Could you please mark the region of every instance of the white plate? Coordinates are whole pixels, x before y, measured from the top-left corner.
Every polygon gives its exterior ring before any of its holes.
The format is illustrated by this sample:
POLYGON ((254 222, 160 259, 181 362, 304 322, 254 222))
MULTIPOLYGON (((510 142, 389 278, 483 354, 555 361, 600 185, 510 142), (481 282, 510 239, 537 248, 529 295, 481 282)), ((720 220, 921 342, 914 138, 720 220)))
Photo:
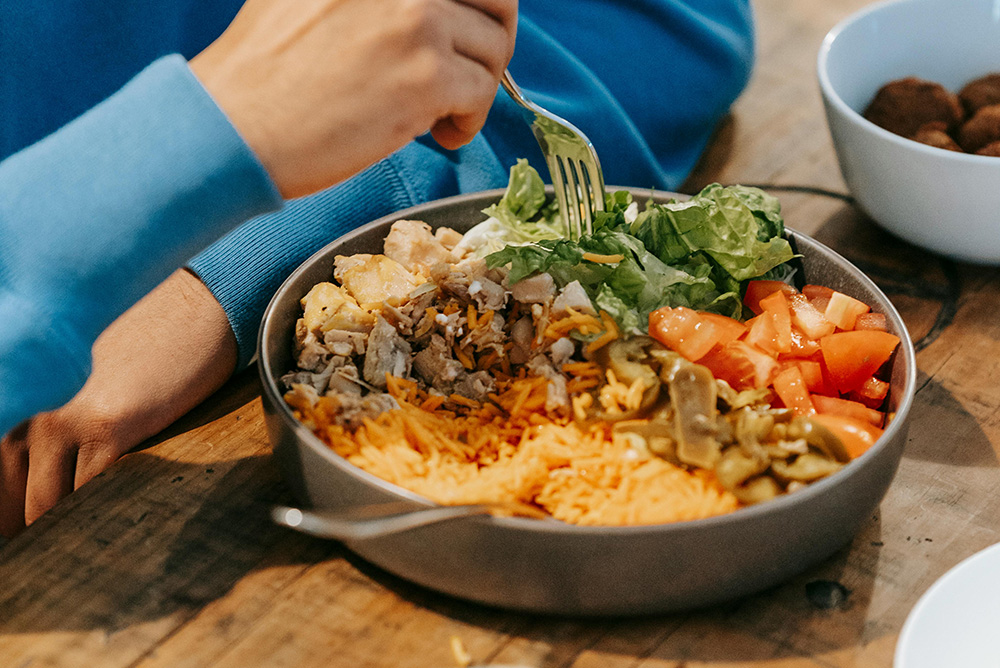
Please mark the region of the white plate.
POLYGON ((1000 544, 996 544, 969 557, 951 569, 928 589, 913 608, 902 629, 895 652, 894 668, 1000 668, 1000 544))

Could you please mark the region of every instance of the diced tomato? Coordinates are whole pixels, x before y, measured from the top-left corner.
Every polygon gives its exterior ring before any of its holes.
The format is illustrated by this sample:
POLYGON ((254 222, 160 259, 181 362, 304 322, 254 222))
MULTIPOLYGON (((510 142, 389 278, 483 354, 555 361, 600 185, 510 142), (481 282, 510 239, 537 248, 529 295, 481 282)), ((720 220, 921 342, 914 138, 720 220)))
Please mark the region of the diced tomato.
POLYGON ((791 344, 789 352, 787 353, 787 357, 804 358, 812 357, 820 352, 819 342, 815 340, 807 338, 799 328, 793 326, 791 329, 791 344))
POLYGON ((798 365, 788 366, 774 375, 773 384, 774 390, 785 406, 798 415, 812 415, 817 411, 810 398, 806 383, 798 365))
POLYGON ((776 357, 781 352, 778 333, 773 314, 765 311, 747 322, 748 329, 745 337, 745 341, 776 357))
POLYGON ((858 316, 867 313, 870 309, 867 304, 840 292, 833 292, 825 309, 824 316, 842 330, 853 330, 858 316))
POLYGON ((835 290, 825 286, 811 284, 807 284, 802 287, 802 292, 808 299, 813 300, 819 297, 821 297, 829 299, 835 290))
POLYGON ((883 413, 868 407, 858 402, 835 397, 816 395, 814 399, 814 405, 818 413, 841 415, 854 418, 873 425, 880 428, 884 418, 883 413))
POLYGON ((831 334, 835 331, 835 325, 827 320, 810 300, 800 293, 796 293, 789 296, 792 323, 800 329, 807 338, 815 340, 831 334))
POLYGON ((830 298, 823 296, 818 296, 810 301, 815 308, 822 314, 824 314, 829 304, 830 298))
POLYGON ((785 366, 793 365, 797 366, 802 376, 807 388, 811 392, 822 392, 826 391, 827 387, 824 381, 821 365, 818 361, 805 359, 797 359, 785 363, 785 366))
POLYGON ((819 413, 810 417, 810 419, 825 427, 840 439, 851 458, 855 458, 863 454, 877 441, 883 430, 866 422, 846 416, 826 413, 819 413))
POLYGON ((736 340, 722 346, 716 346, 700 359, 698 363, 708 367, 716 378, 724 380, 737 390, 768 387, 779 363, 768 354, 741 340, 736 340))
POLYGON ((649 335, 691 361, 697 361, 707 353, 711 348, 720 342, 720 329, 711 321, 702 317, 697 311, 684 307, 663 307, 651 313, 649 317, 649 335))
POLYGON ((881 313, 870 312, 858 316, 855 323, 854 330, 864 330, 887 331, 888 328, 885 314, 881 313))
POLYGON ((867 379, 860 389, 850 393, 849 398, 852 400, 857 401, 871 408, 877 408, 882 405, 888 393, 889 383, 873 376, 867 379))
POLYGON ((748 282, 746 291, 744 295, 743 302, 753 313, 758 314, 763 310, 760 304, 761 300, 776 291, 782 291, 788 293, 797 293, 794 287, 781 281, 771 280, 752 280, 748 282))
POLYGON ((827 369, 838 391, 845 394, 858 389, 886 362, 900 342, 898 337, 887 332, 865 330, 834 333, 824 337, 820 341, 822 356, 827 369))
POLYGON ((774 317, 776 349, 780 353, 785 353, 791 351, 791 319, 789 301, 784 291, 778 290, 759 301, 764 313, 769 313, 774 317))
POLYGON ((821 394, 825 396, 839 396, 840 394, 832 376, 821 353, 819 353, 812 359, 820 364, 822 379, 822 387, 814 390, 814 394, 821 394))
POLYGON ((708 312, 699 312, 699 316, 715 325, 718 331, 719 340, 719 344, 725 344, 741 337, 747 329, 747 325, 735 319, 719 314, 708 312))

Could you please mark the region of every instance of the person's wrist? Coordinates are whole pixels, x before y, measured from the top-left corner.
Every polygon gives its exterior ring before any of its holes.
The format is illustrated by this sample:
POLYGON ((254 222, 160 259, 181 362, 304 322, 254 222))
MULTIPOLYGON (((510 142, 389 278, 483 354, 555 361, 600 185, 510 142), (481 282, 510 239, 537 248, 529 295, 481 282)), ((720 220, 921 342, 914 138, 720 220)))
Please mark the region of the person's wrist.
POLYGON ((232 84, 233 73, 229 72, 224 59, 219 53, 220 47, 217 41, 191 59, 188 64, 192 72, 205 90, 224 114, 251 151, 255 154, 282 195, 288 198, 289 185, 283 175, 277 155, 273 149, 266 123, 262 123, 254 112, 254 106, 243 100, 239 90, 246 90, 232 84))

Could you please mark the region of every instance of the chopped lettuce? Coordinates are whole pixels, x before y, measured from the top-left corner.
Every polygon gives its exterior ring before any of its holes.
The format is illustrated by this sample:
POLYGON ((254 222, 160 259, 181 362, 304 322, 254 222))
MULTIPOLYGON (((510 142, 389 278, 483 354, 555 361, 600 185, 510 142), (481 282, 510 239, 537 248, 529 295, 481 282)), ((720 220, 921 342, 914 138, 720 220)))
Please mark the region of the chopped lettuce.
POLYGON ((508 187, 501 200, 483 211, 489 218, 468 231, 459 245, 459 252, 467 251, 477 257, 483 257, 510 244, 526 244, 548 239, 557 239, 563 235, 559 221, 556 201, 547 201, 544 183, 535 169, 531 167, 525 159, 520 159, 511 167, 508 187))
POLYGON ((674 201, 663 205, 650 204, 630 226, 631 232, 662 260, 669 263, 685 260, 693 255, 704 253, 713 259, 720 270, 736 281, 743 281, 760 276, 794 257, 790 246, 783 236, 784 228, 777 199, 757 189, 741 186, 728 187, 712 184, 685 202, 674 201))
POLYGON ((793 252, 786 238, 778 200, 755 187, 710 185, 689 200, 660 204, 649 201, 641 214, 627 190, 607 194, 606 211, 596 214, 593 233, 575 241, 561 238, 554 202, 546 202, 542 180, 524 160, 511 169, 511 184, 501 201, 485 211, 491 218, 465 235, 469 243, 480 243, 474 233, 485 224, 506 242, 499 249, 495 242, 477 256, 485 256, 489 267, 510 265, 509 282, 513 283, 540 272, 550 273, 560 287, 578 280, 598 309, 607 312, 624 331, 644 332, 650 312, 663 306, 684 306, 741 318, 743 308, 741 298, 746 281, 763 276, 781 275, 793 252))
POLYGON ((607 311, 623 330, 642 332, 650 312, 664 305, 679 306, 711 310, 733 316, 740 316, 742 308, 740 297, 736 292, 721 293, 710 276, 711 268, 706 262, 679 267, 667 265, 645 249, 641 241, 629 234, 626 228, 605 227, 577 241, 564 240, 547 240, 525 246, 509 246, 486 257, 488 265, 494 267, 510 264, 509 282, 513 283, 538 273, 549 273, 560 286, 579 281, 599 310, 607 311), (594 262, 584 258, 585 253, 601 256, 622 256, 619 262, 594 262))

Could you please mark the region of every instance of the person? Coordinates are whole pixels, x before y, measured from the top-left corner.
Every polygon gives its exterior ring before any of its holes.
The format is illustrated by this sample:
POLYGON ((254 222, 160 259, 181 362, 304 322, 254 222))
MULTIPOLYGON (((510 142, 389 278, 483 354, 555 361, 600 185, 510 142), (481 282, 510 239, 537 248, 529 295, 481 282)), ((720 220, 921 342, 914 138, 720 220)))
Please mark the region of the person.
MULTIPOLYGON (((257 328, 267 301, 287 274, 318 248, 358 225, 404 207, 452 194, 504 186, 509 166, 523 156, 547 174, 535 140, 512 103, 501 92, 495 100, 481 132, 466 145, 448 150, 423 135, 351 179, 314 195, 289 202, 281 211, 255 218, 217 242, 163 282, 103 332, 93 348, 93 372, 82 391, 62 408, 36 416, 10 433, 0 444, 0 464, 11 471, 18 494, 0 500, 0 532, 15 533, 66 494, 194 407, 252 361, 257 328)), ((753 58, 753 17, 749 0, 717 0, 709 3, 674 0, 648 0, 627 3, 610 0, 521 0, 518 12, 517 46, 509 67, 527 96, 580 127, 597 146, 608 183, 675 189, 693 167, 717 125, 748 81, 753 58)))
MULTIPOLYGON (((189 61, 176 54, 156 59, 120 89, 82 115, 0 162, 0 433, 6 433, 18 420, 65 403, 85 384, 93 344, 99 333, 118 315, 198 251, 247 218, 281 209, 284 200, 300 197, 344 180, 427 131, 443 149, 456 149, 471 140, 484 123, 500 77, 513 51, 517 0, 276 0, 247 0, 225 31, 189 61)), ((67 463, 50 450, 18 453, 5 446, 0 453, 0 507, 34 507, 36 479, 48 480, 67 463)), ((2 10, 6 51, 11 28, 39 18, 38 7, 15 3, 2 10)), ((22 53, 5 53, 4 81, 36 52, 34 47, 22 53)), ((25 31, 20 37, 34 45, 37 33, 25 31)), ((50 4, 62 22, 65 8, 50 4)))

